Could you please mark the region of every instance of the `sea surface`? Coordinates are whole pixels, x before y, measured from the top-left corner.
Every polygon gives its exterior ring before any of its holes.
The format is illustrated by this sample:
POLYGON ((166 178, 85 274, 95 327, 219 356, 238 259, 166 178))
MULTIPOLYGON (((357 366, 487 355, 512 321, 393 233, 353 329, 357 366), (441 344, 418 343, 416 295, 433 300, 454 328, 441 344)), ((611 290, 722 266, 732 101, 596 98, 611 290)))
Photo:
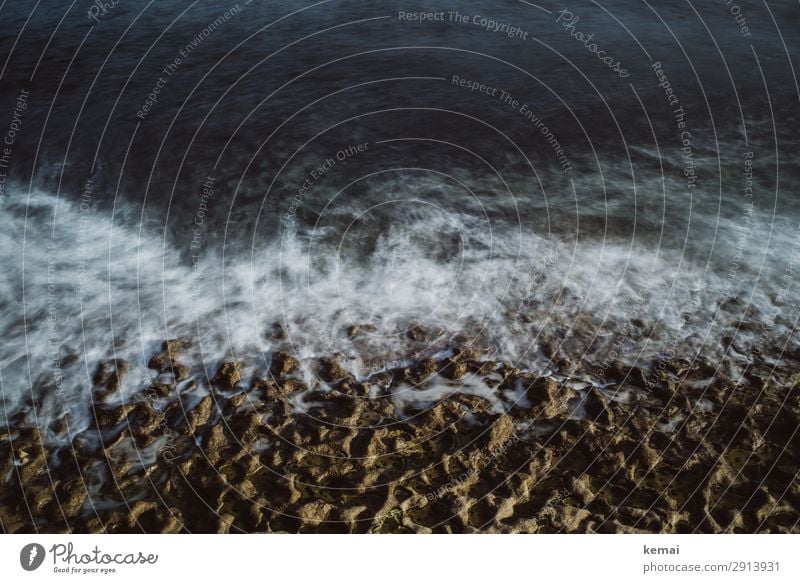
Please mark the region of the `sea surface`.
POLYGON ((196 380, 213 376, 223 360, 242 362, 244 384, 267 369, 275 350, 294 352, 305 364, 336 353, 359 377, 428 356, 439 358, 468 343, 488 358, 543 374, 572 374, 603 384, 604 372, 617 362, 651 369, 670 359, 702 360, 736 381, 755 363, 785 369, 798 355, 800 212, 798 149, 800 32, 797 2, 718 1, 661 3, 634 1, 377 2, 373 1, 103 2, 42 0, 0 3, 0 118, 2 201, 0 208, 0 426, 70 415, 76 431, 88 424, 93 378, 102 362, 123 359, 131 366, 120 393, 132 395, 156 379, 147 362, 166 339, 190 338, 194 346, 182 356, 196 380))

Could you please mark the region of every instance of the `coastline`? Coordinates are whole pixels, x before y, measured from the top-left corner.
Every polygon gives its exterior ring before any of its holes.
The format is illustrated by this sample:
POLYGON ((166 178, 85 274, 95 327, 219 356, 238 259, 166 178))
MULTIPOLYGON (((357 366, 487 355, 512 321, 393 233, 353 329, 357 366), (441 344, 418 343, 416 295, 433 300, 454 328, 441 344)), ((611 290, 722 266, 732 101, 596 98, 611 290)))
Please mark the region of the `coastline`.
POLYGON ((13 419, 0 437, 0 473, 5 481, 0 501, 0 522, 6 532, 742 532, 798 532, 800 489, 792 462, 800 457, 800 439, 795 421, 800 414, 800 375, 755 362, 738 384, 708 364, 675 359, 653 371, 622 366, 609 367, 602 383, 593 384, 585 374, 556 373, 544 378, 501 361, 486 361, 470 345, 456 346, 448 358, 395 362, 398 366, 357 379, 336 355, 302 362, 286 352, 273 353, 269 372, 246 380, 241 365, 225 361, 208 381, 209 391, 180 362, 187 340, 170 340, 148 362, 160 381, 129 395, 119 394, 129 366, 123 361, 102 363, 93 374, 92 427, 72 436, 67 416, 40 430, 13 419), (315 382, 304 381, 299 368, 312 366, 315 382), (55 448, 49 440, 60 432, 61 444, 55 448))

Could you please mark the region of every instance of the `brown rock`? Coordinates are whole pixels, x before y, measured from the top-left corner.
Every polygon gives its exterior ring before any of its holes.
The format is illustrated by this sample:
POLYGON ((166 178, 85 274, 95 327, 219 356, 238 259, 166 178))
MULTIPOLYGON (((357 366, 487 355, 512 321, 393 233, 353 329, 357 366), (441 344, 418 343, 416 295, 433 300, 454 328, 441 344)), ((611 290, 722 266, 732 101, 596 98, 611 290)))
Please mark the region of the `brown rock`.
POLYGON ((93 384, 97 387, 101 387, 108 391, 117 391, 130 369, 130 364, 125 360, 119 359, 99 363, 93 377, 93 384))
POLYGON ((469 368, 466 362, 464 362, 458 359, 449 359, 445 359, 445 365, 441 372, 442 376, 451 380, 459 380, 468 375, 469 373, 469 368))
POLYGON ((228 444, 228 440, 221 425, 218 424, 213 426, 206 439, 205 453, 211 463, 216 464, 222 457, 222 453, 224 449, 228 444))
POLYGON ((475 347, 471 346, 459 346, 453 350, 453 358, 459 360, 463 360, 463 361, 476 359, 480 356, 479 352, 475 347))
POLYGON ((278 352, 273 355, 270 369, 272 374, 277 377, 292 373, 299 367, 299 361, 294 357, 284 352, 278 352))
POLYGON ((105 430, 110 429, 124 421, 127 416, 134 408, 133 403, 127 403, 116 407, 108 408, 93 405, 93 411, 95 418, 95 425, 98 429, 105 430))
POLYGON ((489 446, 492 450, 507 448, 515 433, 515 424, 509 415, 501 415, 492 426, 489 435, 489 446))
POLYGON ((211 395, 207 395, 200 401, 196 407, 187 413, 186 417, 188 428, 194 434, 200 426, 207 424, 210 420, 214 406, 214 397, 211 395))
MULTIPOLYGON (((530 402, 532 406, 531 413, 547 418, 551 418, 556 417, 562 413, 569 395, 567 391, 562 389, 558 383, 551 378, 544 377, 527 381, 526 397, 530 402)), ((524 384, 527 379, 523 379, 524 384)))
POLYGON ((353 338, 361 335, 365 333, 372 333, 376 331, 376 327, 372 325, 368 324, 362 324, 360 325, 351 325, 346 329, 346 333, 348 338, 353 338))
POLYGON ((164 353, 160 353, 151 357, 147 365, 148 368, 162 372, 168 368, 170 364, 168 357, 164 353))
POLYGON ((587 419, 605 426, 611 426, 614 421, 614 414, 609 399, 604 395, 595 389, 590 389, 584 403, 587 419))
POLYGON ((189 368, 181 363, 172 361, 171 371, 174 377, 177 382, 183 381, 189 377, 189 368))
POLYGON ((406 332, 406 336, 410 339, 416 341, 423 341, 427 339, 427 335, 424 329, 417 325, 415 325, 406 332))
POLYGON ((18 450, 17 455, 21 463, 17 470, 21 482, 27 491, 34 481, 46 472, 46 459, 41 450, 34 445, 28 450, 18 450))
POLYGON ((135 404, 128 414, 127 419, 129 426, 131 435, 136 439, 137 445, 142 446, 150 445, 157 437, 157 429, 164 419, 162 414, 157 413, 149 403, 144 402, 140 402, 135 404))
POLYGON ((471 371, 480 376, 486 376, 490 374, 494 371, 498 364, 494 361, 480 361, 471 359, 466 361, 467 365, 471 371))
POLYGON ((285 394, 304 391, 308 389, 307 385, 300 381, 291 379, 289 379, 280 384, 281 391, 285 394))
POLYGON ((191 339, 185 338, 169 339, 162 343, 162 351, 167 352, 172 359, 181 353, 192 346, 191 339))
POLYGON ((437 373, 439 366, 436 360, 432 358, 425 358, 414 367, 413 371, 416 377, 420 380, 430 377, 437 373))
POLYGON ((53 508, 54 519, 58 520, 61 516, 62 511, 67 518, 76 518, 80 511, 88 496, 88 492, 85 484, 80 480, 71 480, 61 484, 56 489, 60 510, 53 508))
POLYGON ((298 515, 302 520, 317 523, 323 522, 333 508, 330 504, 320 501, 315 501, 304 505, 298 510, 298 515))
POLYGON ((239 383, 241 379, 241 367, 240 363, 233 361, 226 361, 221 364, 219 369, 212 381, 212 385, 219 389, 226 390, 233 390, 238 382, 239 383))
POLYGON ((263 414, 251 411, 246 411, 236 414, 231 418, 230 425, 231 430, 239 441, 245 443, 251 443, 259 437, 262 425, 262 420, 263 414))
POLYGON ((337 355, 332 358, 320 358, 320 377, 327 382, 334 382, 345 378, 352 379, 352 375, 343 367, 340 355, 337 355))
POLYGON ((369 383, 360 383, 353 381, 346 380, 337 386, 337 391, 346 395, 359 396, 364 396, 368 395, 370 391, 370 387, 369 383))
POLYGON ((160 372, 173 372, 177 380, 184 380, 178 377, 183 373, 188 373, 188 370, 177 362, 178 356, 192 345, 188 339, 172 339, 164 342, 160 353, 153 356, 148 363, 148 368, 156 370, 160 372))

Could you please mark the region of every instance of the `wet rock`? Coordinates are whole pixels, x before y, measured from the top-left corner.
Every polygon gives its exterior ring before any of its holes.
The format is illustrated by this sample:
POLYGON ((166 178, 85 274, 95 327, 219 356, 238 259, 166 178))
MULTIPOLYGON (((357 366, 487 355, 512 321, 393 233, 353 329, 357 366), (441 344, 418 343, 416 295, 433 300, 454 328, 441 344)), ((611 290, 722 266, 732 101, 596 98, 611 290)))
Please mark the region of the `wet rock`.
POLYGON ((197 406, 187 413, 186 416, 187 427, 191 433, 196 433, 198 429, 209 422, 213 413, 215 405, 215 398, 211 395, 206 395, 197 405, 197 406))
POLYGON ((130 365, 126 360, 120 359, 101 362, 97 367, 93 376, 93 383, 95 387, 98 387, 110 392, 114 392, 118 390, 130 369, 130 365))
POLYGON ((171 367, 169 371, 173 374, 175 381, 180 382, 185 380, 189 377, 190 371, 189 367, 181 363, 173 361, 171 367))
MULTIPOLYGON (((792 374, 754 370, 739 384, 724 376, 708 377, 696 363, 669 363, 662 377, 649 379, 671 392, 657 395, 641 383, 643 371, 618 367, 613 375, 628 379, 617 394, 592 387, 577 370, 562 382, 524 372, 507 363, 482 362, 465 340, 445 362, 423 358, 410 367, 370 376, 370 384, 355 381, 336 354, 325 362, 330 385, 314 382, 311 388, 289 376, 294 368, 276 361, 278 376, 253 380, 253 390, 228 397, 224 393, 169 400, 155 395, 133 395, 132 402, 110 408, 99 393, 90 411, 97 421, 65 446, 38 445, 53 434, 30 427, 32 414, 18 413, 0 436, 0 475, 9 477, 0 487, 0 520, 6 532, 108 531, 114 532, 239 531, 339 532, 458 532, 476 529, 491 532, 712 532, 797 531, 800 488, 795 479, 800 436, 797 427, 800 385, 792 374), (491 400, 459 391, 437 402, 417 400, 401 412, 391 393, 447 367, 454 381, 476 372, 500 383, 491 400), (89 513, 87 486, 105 503, 89 513), (669 433, 659 430, 659 424, 683 416, 684 420, 669 433), (586 418, 567 419, 579 396, 586 418), (171 463, 167 463, 162 444, 169 431, 171 463), (497 399, 511 408, 507 414, 497 414, 497 399), (145 448, 158 440, 159 450, 145 448)), ((98 367, 98 386, 109 383, 117 368, 98 367)), ((236 386, 236 366, 219 374, 222 385, 236 386)), ((162 378, 167 397, 178 397, 166 373, 162 378)), ((177 355, 179 345, 164 350, 177 355)))
POLYGON ((470 360, 474 360, 480 357, 480 351, 473 346, 466 345, 468 346, 459 346, 453 349, 453 359, 458 360, 466 361, 470 360))
POLYGON ((172 516, 155 501, 142 501, 133 502, 130 506, 130 511, 127 517, 126 529, 132 532, 141 531, 149 533, 176 532, 176 518, 172 516))
POLYGON ((166 371, 169 367, 171 363, 169 358, 166 354, 160 353, 153 356, 149 359, 147 366, 150 369, 156 370, 160 372, 166 371))
POLYGON ((231 419, 229 424, 232 432, 242 444, 248 444, 253 442, 262 435, 261 430, 263 426, 262 420, 263 414, 259 412, 249 411, 245 411, 234 415, 231 419))
POLYGON ((494 499, 491 503, 488 498, 483 498, 470 506, 469 513, 468 524, 473 527, 480 530, 493 522, 497 514, 497 509, 494 503, 494 499))
POLYGON ((152 356, 148 362, 147 367, 160 373, 165 374, 170 374, 176 382, 181 382, 189 378, 190 372, 190 368, 178 361, 179 356, 191 346, 190 342, 186 339, 176 339, 167 341, 163 343, 161 352, 152 356))
POLYGON ((497 363, 494 361, 480 361, 471 359, 466 361, 466 364, 471 372, 479 376, 485 377, 494 372, 497 367, 497 363))
POLYGON ((587 419, 594 422, 610 427, 614 421, 614 414, 609 399, 603 395, 600 391, 592 389, 587 393, 584 405, 587 419))
POLYGON ((192 347, 192 341, 188 338, 183 338, 178 338, 166 340, 162 344, 162 351, 167 353, 172 357, 178 356, 181 353, 192 347))
POLYGON ((218 389, 226 391, 232 391, 241 380, 241 365, 239 362, 231 361, 226 361, 221 364, 215 376, 212 380, 212 385, 218 389))
POLYGON ((469 374, 470 370, 466 362, 459 359, 447 358, 444 362, 444 367, 442 368, 441 375, 450 380, 460 380, 469 374))
POLYGON ((507 448, 516 436, 515 425, 510 416, 502 415, 495 421, 490 430, 488 444, 490 449, 494 450, 507 448))
POLYGON ((423 380, 437 374, 439 367, 437 361, 432 358, 426 358, 419 362, 412 370, 415 380, 423 380))
POLYGON ((361 383, 345 380, 337 386, 337 391, 350 396, 365 396, 369 395, 370 389, 369 383, 361 383))
POLYGON ((339 354, 331 358, 321 358, 319 362, 320 364, 320 377, 327 382, 335 382, 344 379, 351 379, 353 378, 350 372, 345 369, 342 363, 342 358, 339 354))
POLYGON ((212 427, 205 439, 204 451, 210 463, 214 464, 218 463, 223 456, 224 451, 228 445, 228 439, 224 431, 222 426, 218 424, 212 427))
POLYGON ((56 489, 56 493, 58 502, 57 506, 60 506, 60 512, 55 507, 50 510, 56 520, 62 514, 71 517, 76 517, 80 512, 84 504, 88 497, 87 485, 80 480, 75 479, 66 481, 58 485, 56 489))
POLYGON ((283 394, 286 395, 294 393, 301 392, 308 390, 308 386, 301 381, 296 380, 292 379, 284 380, 280 385, 280 389, 283 394))
POLYGON ((151 444, 157 439, 160 434, 157 430, 162 423, 166 426, 166 420, 162 413, 156 411, 149 403, 143 402, 139 402, 134 405, 126 417, 130 434, 135 439, 138 446, 145 447, 151 444))
POLYGON ((414 341, 421 342, 427 340, 427 332, 421 327, 416 325, 406 331, 406 336, 410 339, 414 341))
POLYGON ((34 444, 32 444, 24 449, 17 450, 17 457, 19 461, 17 468, 18 475, 21 483, 26 487, 32 486, 35 481, 46 474, 47 470, 44 452, 34 444))
POLYGON ((415 421, 427 432, 445 429, 464 419, 465 415, 470 414, 486 405, 484 400, 479 397, 468 395, 458 394, 438 402, 432 406, 424 408, 421 412, 417 413, 413 409, 404 413, 415 415, 415 421))
POLYGON ((525 395, 532 406, 531 413, 546 419, 554 418, 563 414, 566 408, 566 404, 570 397, 569 392, 563 389, 554 379, 546 377, 540 377, 532 380, 528 378, 522 378, 523 384, 526 388, 525 395))
POLYGON ((284 327, 281 323, 276 322, 271 325, 270 337, 275 340, 285 340, 288 336, 286 331, 284 327))
POLYGON ((487 416, 491 414, 492 408, 491 403, 484 397, 476 395, 461 393, 457 393, 449 396, 448 401, 455 405, 456 404, 461 406, 463 410, 468 412, 475 416, 475 419, 484 422, 491 423, 494 419, 487 416))
POLYGON ((273 355, 270 370, 275 377, 281 377, 285 375, 290 374, 299 368, 299 361, 294 357, 284 352, 277 352, 273 355))
POLYGON ((152 382, 147 389, 147 394, 148 398, 156 400, 173 395, 176 391, 176 386, 169 382, 152 382))
POLYGON ((372 325, 368 324, 362 324, 358 325, 353 325, 349 326, 346 330, 347 337, 351 339, 365 334, 373 333, 376 331, 376 327, 372 325))
MULTIPOLYGON (((405 513, 413 523, 429 528, 438 526, 458 520, 459 509, 460 505, 457 498, 452 494, 446 492, 442 497, 428 503, 423 506, 414 508, 405 513)), ((463 524, 458 526, 459 531, 463 528, 463 524)))
POLYGON ((320 523, 326 519, 333 508, 333 506, 324 502, 316 501, 303 505, 298 511, 298 515, 302 520, 320 523))
POLYGON ((94 426, 101 430, 108 430, 113 428, 124 422, 129 414, 134 408, 134 404, 130 403, 126 403, 115 407, 105 407, 97 405, 93 405, 94 421, 94 426))
POLYGON ((253 379, 252 387, 254 395, 259 396, 268 401, 279 400, 281 396, 281 391, 276 381, 272 378, 266 379, 257 377, 253 379))

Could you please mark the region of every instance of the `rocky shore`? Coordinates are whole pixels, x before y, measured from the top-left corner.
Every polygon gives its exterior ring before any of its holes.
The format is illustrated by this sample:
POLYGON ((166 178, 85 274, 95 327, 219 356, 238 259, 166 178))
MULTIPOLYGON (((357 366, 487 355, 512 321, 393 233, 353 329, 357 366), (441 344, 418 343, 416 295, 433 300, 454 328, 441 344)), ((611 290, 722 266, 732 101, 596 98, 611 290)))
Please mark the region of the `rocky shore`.
POLYGON ((499 361, 487 361, 467 346, 455 347, 447 357, 422 359, 356 379, 338 355, 301 362, 288 352, 273 353, 268 371, 252 376, 236 361, 223 362, 210 378, 195 379, 181 359, 189 342, 172 339, 148 362, 160 381, 129 395, 121 388, 130 367, 122 360, 101 363, 93 376, 91 426, 76 433, 68 417, 32 424, 38 404, 31 401, 25 414, 13 415, 0 433, 0 529, 5 532, 528 532, 800 532, 800 431, 800 376, 793 365, 776 369, 756 361, 742 379, 724 378, 710 364, 672 360, 647 368, 611 367, 601 384, 569 368, 543 378, 499 361))

